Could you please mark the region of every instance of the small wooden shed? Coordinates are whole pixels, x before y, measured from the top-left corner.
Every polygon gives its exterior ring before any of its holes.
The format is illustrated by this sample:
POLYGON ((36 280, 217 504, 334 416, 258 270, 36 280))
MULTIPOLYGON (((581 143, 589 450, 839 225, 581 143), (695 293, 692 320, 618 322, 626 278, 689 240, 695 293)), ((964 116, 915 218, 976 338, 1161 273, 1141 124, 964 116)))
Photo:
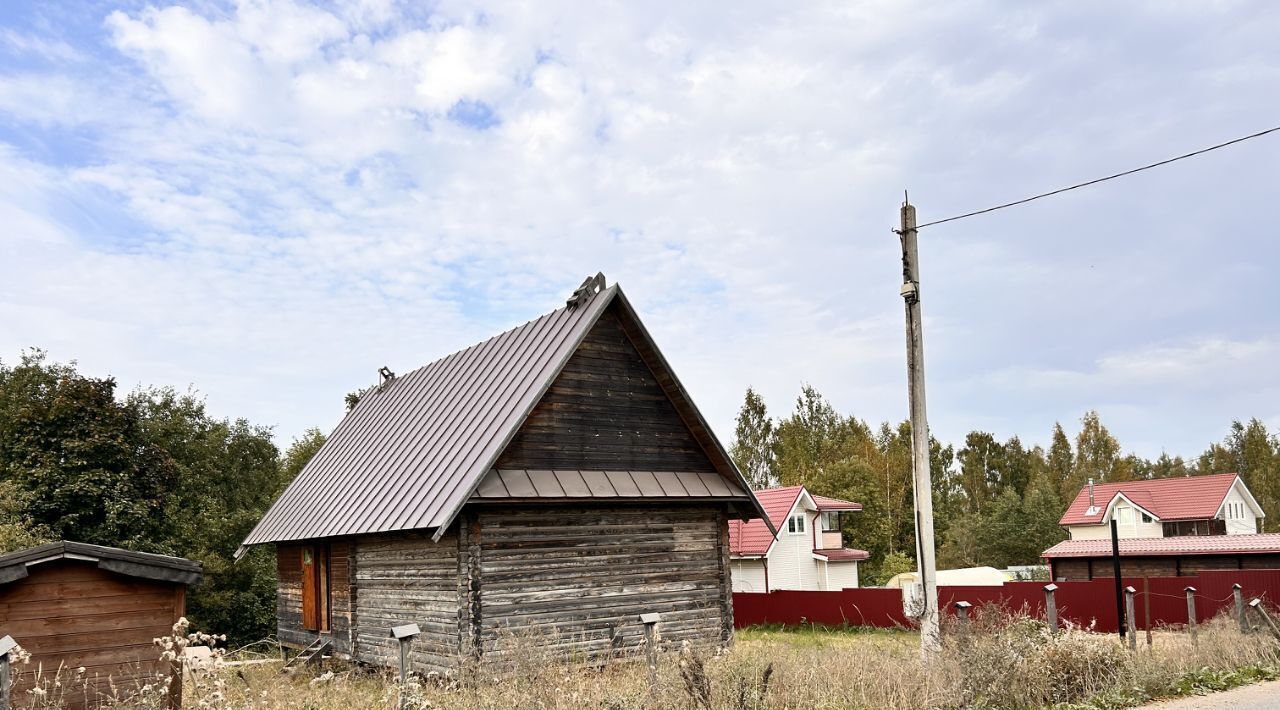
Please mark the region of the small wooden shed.
MULTIPOLYGON (((15 668, 14 698, 21 697, 34 683, 38 672, 50 680, 62 667, 64 688, 77 669, 83 667, 91 695, 101 691, 109 677, 118 687, 129 688, 137 681, 171 671, 169 664, 159 662, 160 651, 152 640, 170 634, 173 624, 184 615, 186 587, 201 580, 201 564, 185 559, 66 541, 48 544, 0 556, 0 637, 11 636, 33 656, 29 664, 15 668)), ((82 707, 87 700, 82 691, 65 698, 68 707, 82 707)))
POLYGON ((382 384, 364 395, 244 542, 245 546, 274 543, 277 549, 279 638, 285 643, 318 649, 377 665, 396 664, 397 646, 390 628, 415 622, 423 630, 411 647, 410 662, 419 672, 451 670, 468 657, 499 658, 512 651, 511 635, 535 636, 545 652, 583 658, 638 650, 644 634, 640 613, 660 613, 659 633, 670 643, 729 644, 733 631, 728 520, 764 517, 759 504, 621 291, 597 276, 587 280, 559 310, 402 376, 385 375, 382 384))

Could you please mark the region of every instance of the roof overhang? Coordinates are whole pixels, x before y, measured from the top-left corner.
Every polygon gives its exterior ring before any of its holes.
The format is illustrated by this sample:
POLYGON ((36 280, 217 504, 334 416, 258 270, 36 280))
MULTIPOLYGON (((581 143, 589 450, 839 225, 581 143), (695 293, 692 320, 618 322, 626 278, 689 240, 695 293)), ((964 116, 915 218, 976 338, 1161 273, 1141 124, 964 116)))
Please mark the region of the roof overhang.
POLYGON ((196 584, 202 580, 202 563, 187 559, 68 541, 61 541, 19 551, 0 556, 0 585, 29 577, 29 569, 42 564, 62 560, 69 560, 93 563, 100 569, 127 576, 186 585, 196 584))
POLYGON ((1108 503, 1098 524, 1106 523, 1114 514, 1114 508, 1119 501, 1123 500, 1136 509, 1151 517, 1155 521, 1161 521, 1161 518, 1153 512, 1135 502, 1129 497, 1122 492, 1117 492, 1108 503))
POLYGON ((1235 479, 1228 491, 1219 505, 1214 517, 1221 516, 1226 503, 1231 491, 1234 490, 1238 491, 1250 507, 1252 511, 1257 518, 1266 518, 1265 512, 1244 483, 1242 478, 1237 474, 1235 479))

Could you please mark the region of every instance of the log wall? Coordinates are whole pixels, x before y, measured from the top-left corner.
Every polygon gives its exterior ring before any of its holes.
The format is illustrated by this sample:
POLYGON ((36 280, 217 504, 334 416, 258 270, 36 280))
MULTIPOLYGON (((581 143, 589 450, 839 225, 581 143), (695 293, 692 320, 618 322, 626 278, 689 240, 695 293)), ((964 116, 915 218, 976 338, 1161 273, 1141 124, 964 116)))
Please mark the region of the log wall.
MULTIPOLYGON (((341 656, 354 656, 353 630, 356 605, 356 592, 353 584, 354 566, 352 551, 354 543, 348 539, 328 541, 329 546, 330 630, 322 634, 331 639, 331 651, 341 656)), ((282 543, 277 546, 277 611, 278 637, 283 644, 294 647, 305 647, 316 639, 318 633, 302 628, 302 550, 306 543, 282 543)), ((325 544, 325 540, 315 544, 325 544)))
POLYGON ((481 607, 478 629, 485 659, 499 659, 530 646, 557 656, 577 656, 585 659, 637 650, 643 637, 640 613, 661 613, 660 634, 665 646, 688 640, 703 646, 727 643, 732 635, 731 585, 727 563, 727 519, 722 511, 712 506, 627 508, 516 508, 478 512, 479 580, 481 607))
POLYGON ((75 670, 83 666, 90 697, 70 689, 71 696, 63 698, 65 708, 96 706, 94 694, 108 692, 108 681, 125 690, 155 681, 154 673, 169 671, 170 665, 159 661, 161 651, 152 640, 172 633, 172 625, 184 614, 185 586, 131 577, 102 570, 90 562, 56 561, 29 567, 29 577, 0 586, 0 635, 10 635, 32 654, 31 664, 15 668, 14 699, 25 698, 39 668, 48 682, 57 675, 65 687, 74 686, 75 670))
POLYGON ((495 468, 532 469, 679 471, 713 471, 717 470, 620 324, 612 311, 604 313, 502 454, 495 468))
POLYGON ((389 635, 392 627, 416 622, 423 632, 411 645, 410 662, 417 672, 444 671, 454 667, 461 653, 459 567, 466 564, 466 556, 459 556, 459 538, 453 531, 436 543, 424 534, 406 533, 358 538, 355 547, 355 576, 353 580, 356 601, 354 638, 357 660, 380 666, 398 667, 399 643, 389 635))
MULTIPOLYGON (((590 659, 639 651, 643 634, 640 613, 661 613, 660 635, 665 647, 687 640, 706 647, 730 643, 733 632, 731 580, 728 567, 727 514, 716 506, 659 506, 635 505, 604 508, 581 506, 484 508, 467 511, 438 544, 425 534, 403 533, 362 537, 352 543, 353 658, 386 668, 398 666, 398 643, 389 636, 391 627, 416 622, 423 632, 411 645, 410 661, 415 672, 448 672, 470 657, 499 662, 533 650, 552 657, 590 659)), ((290 608, 300 610, 300 597, 290 608)))

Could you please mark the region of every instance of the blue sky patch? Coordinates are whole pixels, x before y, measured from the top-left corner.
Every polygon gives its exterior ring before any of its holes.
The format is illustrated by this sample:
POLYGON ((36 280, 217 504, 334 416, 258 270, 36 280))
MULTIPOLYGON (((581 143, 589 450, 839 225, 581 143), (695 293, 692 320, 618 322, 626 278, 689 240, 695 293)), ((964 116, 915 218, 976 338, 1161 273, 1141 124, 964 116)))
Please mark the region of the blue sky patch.
POLYGON ((449 119, 470 128, 483 131, 494 127, 500 124, 501 120, 490 106, 483 101, 460 100, 452 106, 446 115, 449 119))

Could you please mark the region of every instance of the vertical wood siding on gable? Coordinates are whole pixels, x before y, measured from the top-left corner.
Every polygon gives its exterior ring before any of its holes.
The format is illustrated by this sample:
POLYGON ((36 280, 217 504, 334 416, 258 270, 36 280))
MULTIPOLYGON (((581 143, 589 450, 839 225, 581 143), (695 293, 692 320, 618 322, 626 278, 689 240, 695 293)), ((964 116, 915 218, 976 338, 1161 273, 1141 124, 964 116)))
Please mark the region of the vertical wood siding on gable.
POLYGON ((1254 534, 1258 533, 1257 518, 1251 508, 1234 485, 1225 498, 1225 505, 1222 512, 1222 516, 1225 520, 1227 534, 1254 534), (1232 516, 1232 505, 1240 515, 1232 516))
POLYGON ((677 471, 716 471, 710 460, 619 323, 612 311, 604 313, 498 460, 497 468, 534 469, 677 471))

